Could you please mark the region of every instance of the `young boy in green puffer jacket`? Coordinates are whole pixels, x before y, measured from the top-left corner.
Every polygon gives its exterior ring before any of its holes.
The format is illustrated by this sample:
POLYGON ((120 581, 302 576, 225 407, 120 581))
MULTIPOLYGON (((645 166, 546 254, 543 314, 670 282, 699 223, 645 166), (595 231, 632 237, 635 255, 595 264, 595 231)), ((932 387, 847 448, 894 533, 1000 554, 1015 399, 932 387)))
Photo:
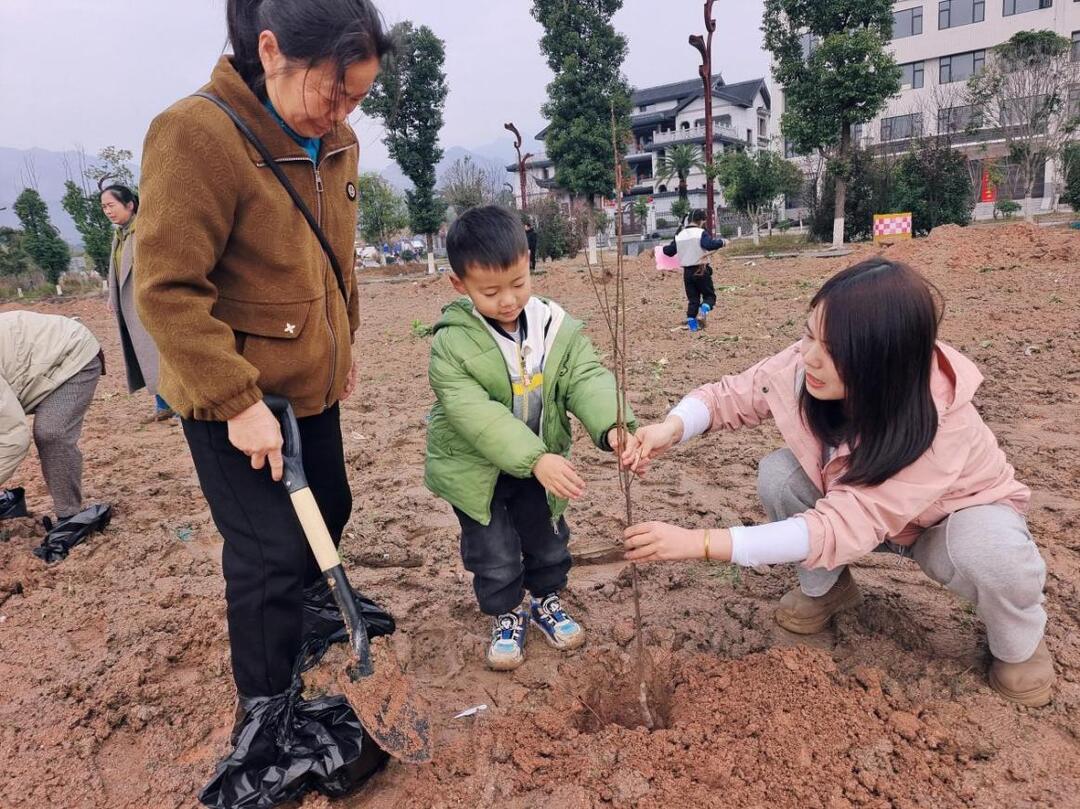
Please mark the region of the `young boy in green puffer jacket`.
MULTIPOLYGON (((585 485, 568 459, 571 442, 570 412, 582 422, 595 444, 606 451, 618 450, 616 385, 613 375, 601 364, 579 321, 570 317, 557 303, 532 296, 528 244, 523 226, 514 212, 494 206, 471 209, 455 221, 447 236, 453 288, 467 297, 449 304, 435 327, 428 375, 437 400, 429 419, 425 483, 435 494, 450 502, 461 525, 461 554, 482 611, 495 618, 486 662, 494 670, 511 670, 523 663, 527 627, 531 620, 555 649, 575 649, 584 643, 584 629, 566 613, 558 598, 571 566, 568 529, 563 516, 568 500, 580 497, 585 485), (526 607, 521 603, 526 589, 532 598, 526 607)), ((627 436, 628 450, 637 444, 635 438, 627 436)), ((637 427, 627 412, 631 430, 637 427)))

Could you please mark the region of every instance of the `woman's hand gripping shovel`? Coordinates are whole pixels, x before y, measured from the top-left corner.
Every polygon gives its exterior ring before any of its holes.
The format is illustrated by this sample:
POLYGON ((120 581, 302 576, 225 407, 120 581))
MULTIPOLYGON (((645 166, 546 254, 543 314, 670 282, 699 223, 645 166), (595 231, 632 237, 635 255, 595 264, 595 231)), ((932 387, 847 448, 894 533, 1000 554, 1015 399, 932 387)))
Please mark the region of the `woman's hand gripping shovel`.
POLYGON ((364 727, 380 748, 405 763, 423 763, 431 760, 430 722, 427 703, 412 691, 410 682, 403 672, 388 638, 378 638, 370 644, 365 623, 351 596, 351 590, 339 556, 307 481, 304 470, 298 424, 288 400, 277 396, 265 396, 265 403, 282 423, 284 482, 310 547, 342 614, 356 662, 339 675, 338 682, 364 727))

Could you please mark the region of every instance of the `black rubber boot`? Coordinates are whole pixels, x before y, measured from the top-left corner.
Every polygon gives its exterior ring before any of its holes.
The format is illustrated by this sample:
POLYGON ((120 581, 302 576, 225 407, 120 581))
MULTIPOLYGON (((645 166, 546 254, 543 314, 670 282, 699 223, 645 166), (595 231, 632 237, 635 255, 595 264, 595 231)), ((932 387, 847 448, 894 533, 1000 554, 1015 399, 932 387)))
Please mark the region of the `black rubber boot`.
POLYGON ((28 513, 25 503, 25 490, 21 488, 6 489, 0 490, 0 519, 5 519, 23 517, 27 517, 28 513))

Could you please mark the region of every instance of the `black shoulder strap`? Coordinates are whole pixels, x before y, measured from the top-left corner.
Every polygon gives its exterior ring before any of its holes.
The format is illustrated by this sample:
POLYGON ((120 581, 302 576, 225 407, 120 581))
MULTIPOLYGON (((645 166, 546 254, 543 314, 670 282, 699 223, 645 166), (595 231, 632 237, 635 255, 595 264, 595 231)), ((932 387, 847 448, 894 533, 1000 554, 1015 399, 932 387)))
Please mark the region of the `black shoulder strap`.
POLYGON ((317 237, 329 260, 336 276, 337 282, 343 298, 348 302, 348 294, 342 270, 327 237, 308 207, 266 147, 232 108, 225 102, 212 94, 199 92, 192 95, 211 101, 229 116, 237 128, 251 143, 288 193, 299 210, 302 214, 317 237))

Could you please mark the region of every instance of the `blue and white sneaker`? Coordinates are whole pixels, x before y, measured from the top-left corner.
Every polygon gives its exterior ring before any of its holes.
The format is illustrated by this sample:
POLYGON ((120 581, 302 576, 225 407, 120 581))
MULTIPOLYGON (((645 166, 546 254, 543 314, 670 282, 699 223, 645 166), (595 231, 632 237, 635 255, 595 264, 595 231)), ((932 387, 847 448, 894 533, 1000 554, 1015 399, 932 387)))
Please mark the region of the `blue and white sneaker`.
POLYGON ((496 616, 492 630, 492 636, 486 657, 489 668, 496 671, 508 671, 516 669, 524 662, 528 615, 522 608, 514 611, 496 616))
POLYGON ((707 327, 707 318, 712 310, 711 306, 706 303, 702 303, 699 309, 697 318, 699 327, 703 329, 707 327))
POLYGON ((687 323, 688 327, 691 332, 696 332, 699 328, 699 324, 697 318, 691 317, 687 319, 687 323))
POLYGON ((557 593, 552 593, 540 601, 535 598, 531 599, 531 620, 541 631, 547 641, 555 648, 561 650, 575 649, 583 645, 585 641, 584 629, 563 610, 557 593))

